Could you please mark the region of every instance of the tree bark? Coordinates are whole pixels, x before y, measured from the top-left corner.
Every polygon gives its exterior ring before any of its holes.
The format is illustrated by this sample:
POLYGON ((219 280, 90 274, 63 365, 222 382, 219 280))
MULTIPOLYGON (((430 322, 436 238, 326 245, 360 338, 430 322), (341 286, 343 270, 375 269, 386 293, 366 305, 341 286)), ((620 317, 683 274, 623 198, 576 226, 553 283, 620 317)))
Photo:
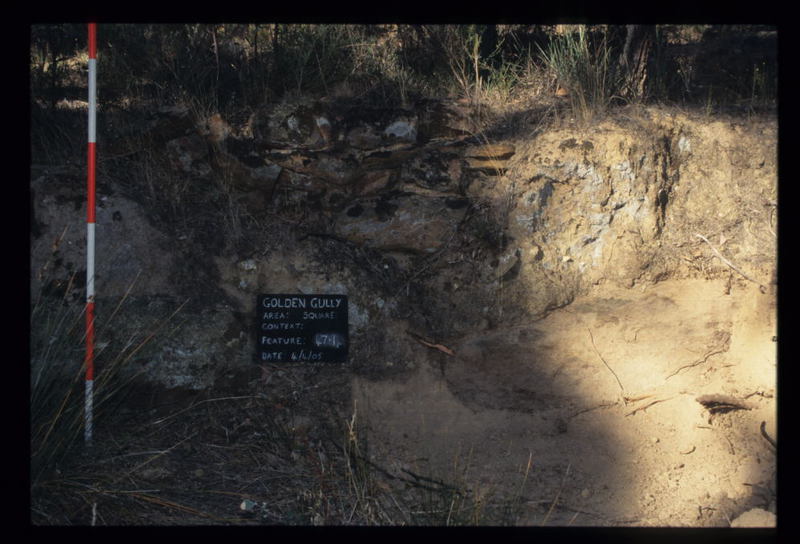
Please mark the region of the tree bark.
POLYGON ((623 93, 627 99, 642 99, 646 96, 648 68, 655 36, 655 27, 651 25, 626 25, 626 33, 624 45, 619 61, 624 77, 623 93))

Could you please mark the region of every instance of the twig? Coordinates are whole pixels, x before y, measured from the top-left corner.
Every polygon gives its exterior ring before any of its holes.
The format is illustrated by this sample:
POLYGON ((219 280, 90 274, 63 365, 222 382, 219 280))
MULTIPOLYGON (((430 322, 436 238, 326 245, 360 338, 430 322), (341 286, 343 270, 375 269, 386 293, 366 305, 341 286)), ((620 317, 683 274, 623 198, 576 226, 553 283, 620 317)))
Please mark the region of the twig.
POLYGON ((620 388, 621 392, 625 393, 624 392, 624 388, 615 372, 614 371, 602 356, 596 346, 593 337, 591 330, 587 326, 587 330, 589 333, 592 345, 594 349, 598 356, 604 364, 614 376, 620 388))
MULTIPOLYGON (((618 401, 613 402, 608 402, 582 409, 574 413, 567 417, 568 421, 584 413, 599 409, 612 407, 617 405, 618 401)), ((629 402, 632 400, 624 396, 624 400, 629 402)))
POLYGON ((420 343, 425 346, 442 352, 450 356, 454 356, 455 354, 453 350, 441 344, 435 343, 425 340, 422 336, 411 331, 407 330, 406 332, 420 343))
POLYGON ((678 374, 682 370, 694 367, 706 362, 708 358, 712 356, 717 354, 724 353, 727 349, 718 349, 718 350, 707 353, 703 358, 690 364, 682 366, 666 377, 665 379, 668 379, 678 374))
POLYGON ((157 505, 175 509, 187 513, 192 514, 206 518, 216 519, 220 519, 213 515, 188 506, 183 505, 170 500, 141 493, 135 493, 131 495, 134 497, 157 505))
POLYGON ((695 232, 695 236, 703 240, 712 250, 717 257, 725 264, 738 273, 743 277, 748 280, 758 285, 761 289, 763 294, 767 291, 767 287, 756 280, 752 278, 746 274, 724 257, 720 253, 703 235, 696 233, 695 232))
POLYGON ((675 397, 667 397, 669 398, 657 399, 641 407, 637 408, 630 412, 624 415, 627 417, 634 414, 639 411, 644 411, 648 408, 656 404, 657 404, 671 399, 675 397))

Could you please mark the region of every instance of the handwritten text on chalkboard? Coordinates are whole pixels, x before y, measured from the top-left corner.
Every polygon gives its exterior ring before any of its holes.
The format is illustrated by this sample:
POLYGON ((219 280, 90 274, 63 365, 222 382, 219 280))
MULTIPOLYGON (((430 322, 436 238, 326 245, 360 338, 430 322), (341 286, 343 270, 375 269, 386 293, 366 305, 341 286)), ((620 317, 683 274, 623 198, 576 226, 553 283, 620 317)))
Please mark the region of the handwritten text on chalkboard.
POLYGON ((259 362, 346 362, 349 344, 348 325, 348 304, 346 295, 303 295, 260 295, 257 301, 258 323, 258 349, 257 358, 259 362))

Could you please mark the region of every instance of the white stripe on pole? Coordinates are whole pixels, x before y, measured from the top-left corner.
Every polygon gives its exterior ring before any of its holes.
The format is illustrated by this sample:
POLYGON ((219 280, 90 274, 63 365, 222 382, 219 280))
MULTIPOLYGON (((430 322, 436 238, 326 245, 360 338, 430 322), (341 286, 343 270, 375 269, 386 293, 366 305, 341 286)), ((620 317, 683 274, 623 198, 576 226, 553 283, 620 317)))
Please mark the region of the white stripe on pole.
POLYGON ((94 282, 95 278, 94 270, 95 266, 95 222, 87 222, 87 258, 86 299, 87 303, 93 303, 95 294, 94 282))
POLYGON ((88 78, 89 106, 88 131, 88 142, 92 143, 96 143, 96 71, 97 59, 91 58, 88 61, 88 78))

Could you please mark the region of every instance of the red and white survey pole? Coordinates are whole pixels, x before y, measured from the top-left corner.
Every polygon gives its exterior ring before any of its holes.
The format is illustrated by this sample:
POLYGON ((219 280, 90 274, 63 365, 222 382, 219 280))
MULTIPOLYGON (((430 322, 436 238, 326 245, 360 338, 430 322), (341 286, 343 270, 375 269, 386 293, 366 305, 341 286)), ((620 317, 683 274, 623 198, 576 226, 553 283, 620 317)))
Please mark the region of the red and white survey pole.
POLYGON ((95 277, 94 268, 95 246, 95 206, 96 113, 96 23, 88 23, 88 30, 88 135, 87 182, 88 194, 87 198, 86 293, 86 341, 85 364, 86 369, 85 388, 85 443, 90 444, 92 440, 93 412, 94 352, 94 310, 95 300, 94 281, 95 277))

